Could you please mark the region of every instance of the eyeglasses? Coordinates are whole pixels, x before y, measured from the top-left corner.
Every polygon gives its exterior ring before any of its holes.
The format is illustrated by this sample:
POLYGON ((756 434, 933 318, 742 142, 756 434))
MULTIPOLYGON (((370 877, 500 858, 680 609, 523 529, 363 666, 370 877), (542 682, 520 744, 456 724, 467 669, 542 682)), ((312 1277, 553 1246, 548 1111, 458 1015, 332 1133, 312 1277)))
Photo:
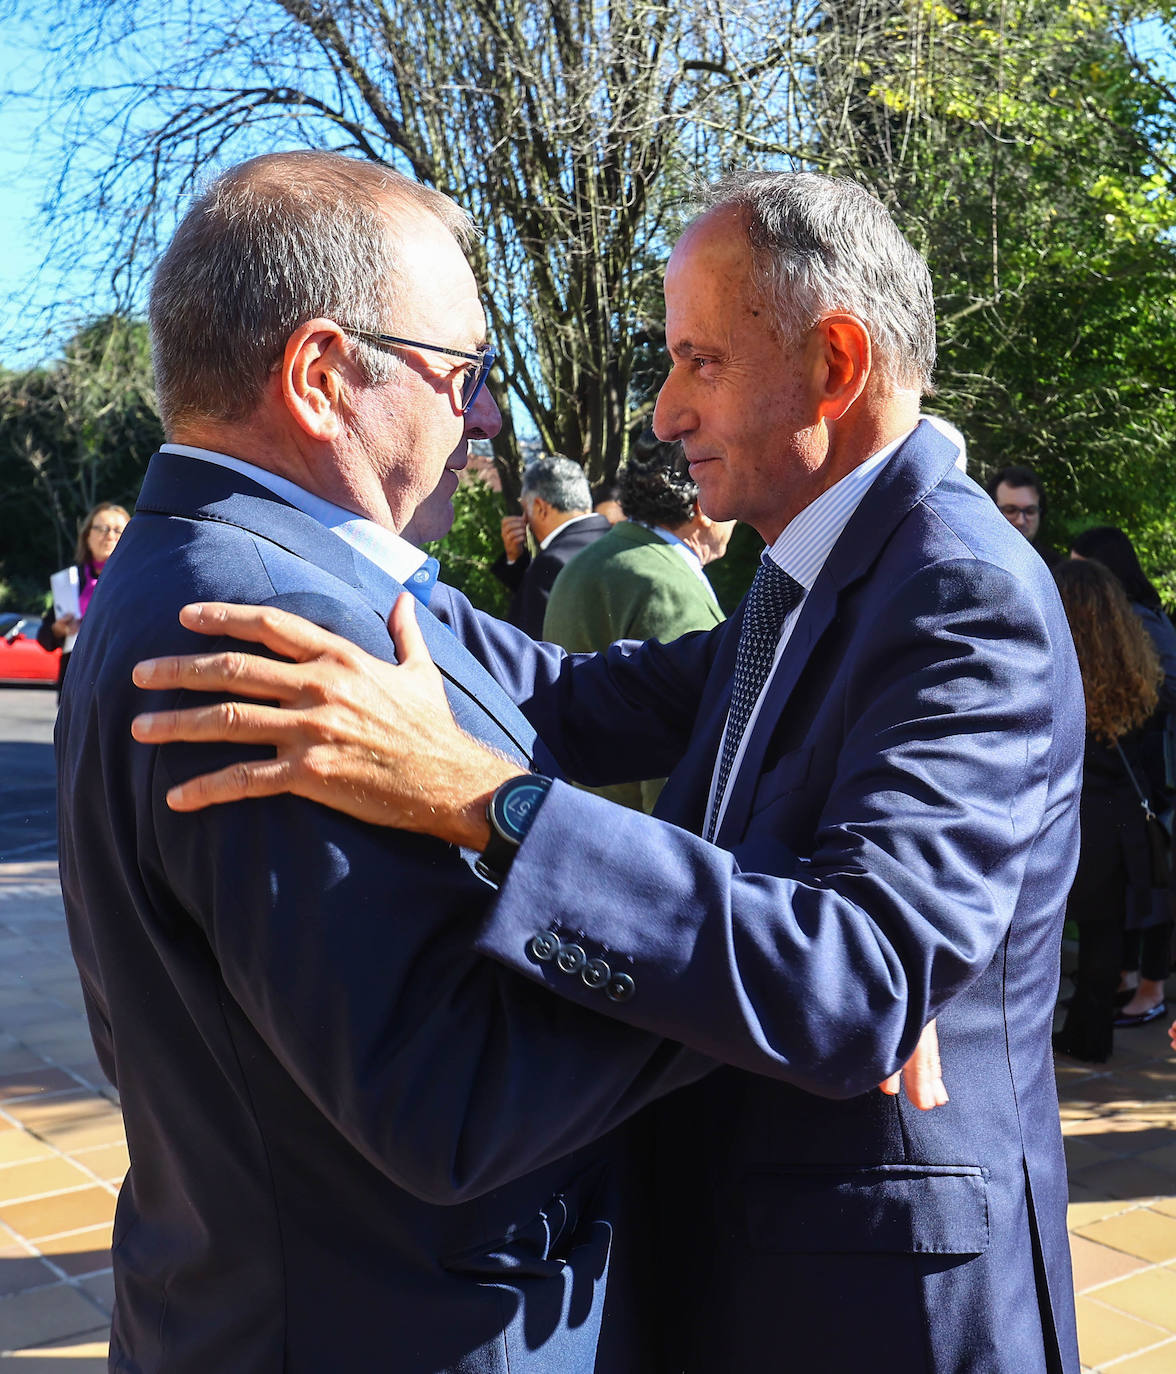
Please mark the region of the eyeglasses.
POLYGON ((1034 504, 1023 506, 1006 504, 997 506, 1002 515, 1009 519, 1015 519, 1019 517, 1032 518, 1040 514, 1040 507, 1034 504))
POLYGON ((101 535, 106 535, 111 534, 117 537, 125 530, 125 526, 115 526, 99 523, 95 523, 90 526, 91 532, 101 535))
POLYGON ((496 350, 490 344, 483 344, 475 351, 460 350, 387 334, 370 332, 345 325, 340 325, 346 332, 375 343, 396 347, 410 347, 467 360, 476 366, 465 369, 460 396, 460 414, 466 414, 480 393, 496 357, 496 350))

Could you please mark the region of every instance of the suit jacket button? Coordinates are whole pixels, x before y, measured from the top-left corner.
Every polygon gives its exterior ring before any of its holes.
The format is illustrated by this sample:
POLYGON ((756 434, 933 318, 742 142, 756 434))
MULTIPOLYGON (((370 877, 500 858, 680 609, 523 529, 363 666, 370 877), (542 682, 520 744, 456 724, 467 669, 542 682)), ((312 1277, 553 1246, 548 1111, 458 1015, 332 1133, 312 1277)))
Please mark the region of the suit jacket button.
POLYGON ((611 969, 604 959, 596 958, 587 962, 581 971, 581 977, 586 986, 592 989, 597 989, 607 984, 611 975, 611 969))
POLYGON ((559 951, 561 944, 559 937, 554 932, 546 931, 535 934, 528 944, 528 949, 533 958, 541 962, 547 962, 553 959, 559 951))
POLYGON ((583 968, 586 962, 586 953, 579 945, 572 943, 563 943, 556 956, 557 967, 562 971, 568 974, 575 974, 583 968))
POLYGON ((615 973, 611 978, 606 988, 606 994, 609 999, 615 1002, 623 1002, 629 1000, 635 992, 635 983, 632 977, 624 973, 615 973))

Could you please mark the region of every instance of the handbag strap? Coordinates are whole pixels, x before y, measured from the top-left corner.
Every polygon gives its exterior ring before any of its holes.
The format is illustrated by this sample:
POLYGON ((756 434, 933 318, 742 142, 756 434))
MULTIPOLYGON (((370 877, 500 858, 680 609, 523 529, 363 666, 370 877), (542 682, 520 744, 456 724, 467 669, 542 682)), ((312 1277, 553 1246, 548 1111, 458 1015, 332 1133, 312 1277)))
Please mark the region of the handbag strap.
POLYGON ((1124 768, 1139 799, 1140 804, 1145 814, 1145 818, 1150 821, 1157 818, 1134 773, 1118 740, 1115 740, 1115 747, 1123 764, 1124 768))

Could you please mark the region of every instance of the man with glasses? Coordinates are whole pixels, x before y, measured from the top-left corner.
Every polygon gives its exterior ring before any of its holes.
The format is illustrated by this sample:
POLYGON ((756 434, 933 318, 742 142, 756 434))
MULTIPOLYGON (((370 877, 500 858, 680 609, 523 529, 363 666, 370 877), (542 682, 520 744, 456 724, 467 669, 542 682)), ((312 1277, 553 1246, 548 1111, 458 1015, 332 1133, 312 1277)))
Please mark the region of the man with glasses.
POLYGON ((1045 501, 1039 478, 1033 469, 1027 466, 1017 464, 1003 467, 996 471, 988 481, 986 488, 1001 514, 1025 537, 1050 568, 1054 567, 1063 556, 1039 538, 1045 501))
MULTIPOLYGON (((527 1372, 645 1374, 648 1366, 625 1304, 638 1260, 618 1219, 625 1133, 612 1130, 647 1100, 705 1071, 702 1057, 555 999, 473 950, 470 925, 494 895, 459 848, 355 822, 296 797, 212 813, 196 824, 167 810, 165 791, 204 764, 203 753, 133 744, 131 665, 150 651, 182 652, 204 642, 178 628, 177 608, 194 599, 257 600, 309 614, 371 652, 392 659, 385 619, 404 588, 426 605, 437 568, 412 543, 444 534, 469 440, 498 432, 500 413, 484 384, 493 356, 464 248, 471 226, 453 202, 386 169, 327 153, 268 155, 226 172, 193 203, 157 268, 150 308, 156 383, 167 441, 151 461, 132 521, 88 619, 64 693, 58 732, 61 874, 67 914, 98 1057, 120 1093, 132 1162, 115 1221, 112 1368, 173 1374, 527 1372)), ((529 724, 445 626, 422 610, 430 645, 466 730, 521 768, 548 766, 529 724)))

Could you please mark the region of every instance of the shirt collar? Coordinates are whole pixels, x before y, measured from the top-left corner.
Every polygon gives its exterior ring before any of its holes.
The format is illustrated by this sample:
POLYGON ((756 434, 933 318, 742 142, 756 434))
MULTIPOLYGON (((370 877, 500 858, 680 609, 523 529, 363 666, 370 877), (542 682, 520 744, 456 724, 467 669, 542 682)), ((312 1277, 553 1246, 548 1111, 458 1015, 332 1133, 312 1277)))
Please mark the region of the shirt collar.
POLYGON ((237 458, 196 447, 166 442, 160 450, 218 464, 235 471, 255 482, 317 521, 346 542, 365 558, 393 577, 426 604, 438 574, 436 561, 392 531, 305 490, 287 479, 237 458))
POLYGON ((807 591, 811 589, 839 536, 887 461, 914 431, 912 428, 873 454, 825 491, 794 517, 764 554, 791 576, 807 591))
POLYGON ((595 513, 590 511, 579 515, 575 515, 564 521, 551 531, 539 544, 539 550, 544 551, 555 537, 569 528, 574 524, 591 517, 595 513))

